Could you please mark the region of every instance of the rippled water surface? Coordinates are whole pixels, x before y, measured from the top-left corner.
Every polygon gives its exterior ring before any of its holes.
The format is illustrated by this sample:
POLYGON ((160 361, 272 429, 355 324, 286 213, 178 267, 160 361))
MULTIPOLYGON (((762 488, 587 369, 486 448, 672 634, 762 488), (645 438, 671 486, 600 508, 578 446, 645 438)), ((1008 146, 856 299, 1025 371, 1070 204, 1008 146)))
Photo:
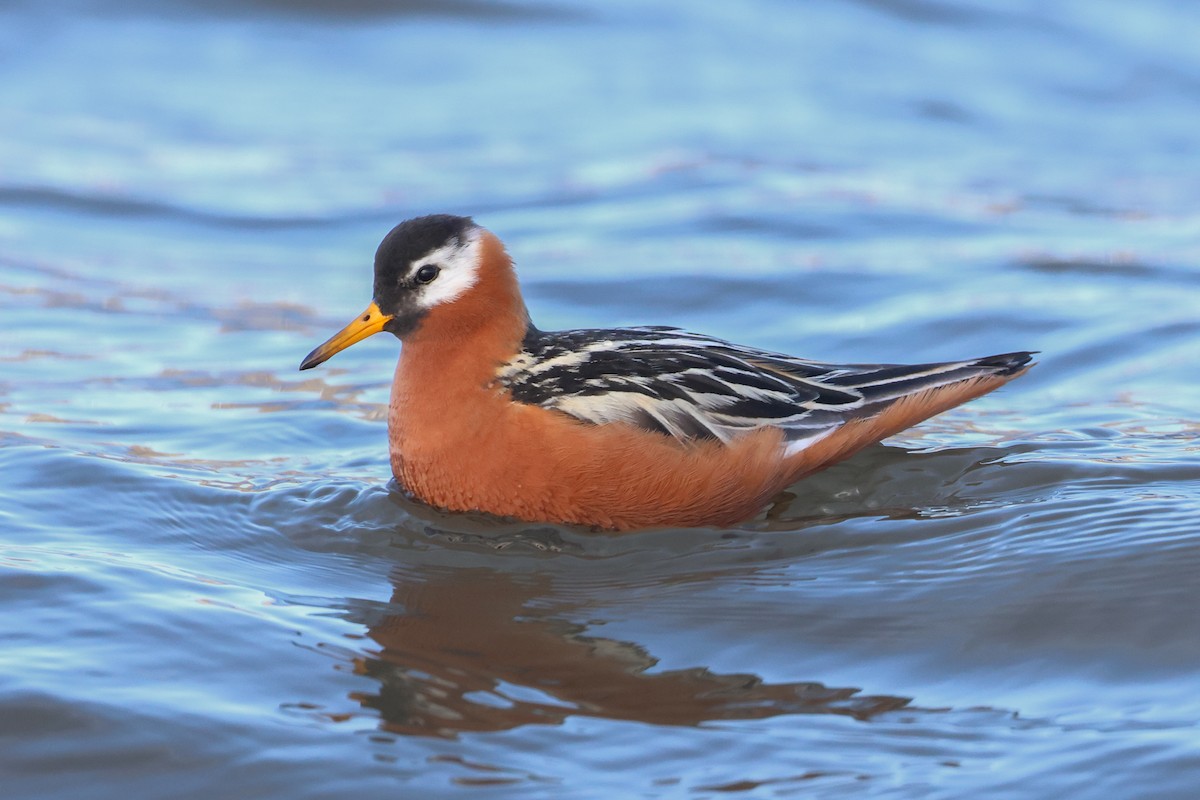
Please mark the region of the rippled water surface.
POLYGON ((78 0, 54 4, 0 3, 0 794, 7 798, 414 797, 1194 797, 1200 776, 1200 6, 1185 1, 863 0, 632 3, 364 0, 349 3, 78 0), (436 211, 470 214, 504 238, 517 259, 533 315, 542 328, 666 323, 823 360, 937 360, 1036 348, 1041 364, 1017 382, 797 485, 742 528, 610 533, 439 513, 409 501, 388 480, 384 414, 397 342, 379 336, 302 375, 298 360, 367 302, 374 245, 401 218, 436 211))

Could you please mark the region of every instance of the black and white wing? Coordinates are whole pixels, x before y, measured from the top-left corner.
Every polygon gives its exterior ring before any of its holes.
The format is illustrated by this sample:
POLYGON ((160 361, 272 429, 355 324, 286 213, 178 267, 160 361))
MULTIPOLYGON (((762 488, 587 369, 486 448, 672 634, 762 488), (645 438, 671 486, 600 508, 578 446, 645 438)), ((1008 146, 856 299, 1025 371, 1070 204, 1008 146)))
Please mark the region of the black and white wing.
POLYGON ((1016 374, 1030 359, 1030 353, 1014 353, 967 361, 917 365, 842 365, 822 363, 758 350, 669 327, 652 327, 544 332, 530 328, 520 353, 498 370, 498 382, 509 390, 515 401, 554 409, 593 424, 625 422, 681 440, 716 439, 726 443, 745 431, 767 426, 782 429, 790 450, 798 450, 849 420, 874 414, 900 397, 973 378, 1016 374))

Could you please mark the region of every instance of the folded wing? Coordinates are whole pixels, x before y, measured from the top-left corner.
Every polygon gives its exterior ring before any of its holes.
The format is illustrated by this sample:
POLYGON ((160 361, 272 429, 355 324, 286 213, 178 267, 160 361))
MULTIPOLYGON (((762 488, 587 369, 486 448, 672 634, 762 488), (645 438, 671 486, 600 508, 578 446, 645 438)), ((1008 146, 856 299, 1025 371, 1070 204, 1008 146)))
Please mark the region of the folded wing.
POLYGON ((757 350, 675 328, 657 327, 544 332, 531 328, 519 355, 500 369, 498 379, 516 401, 554 409, 591 424, 628 423, 682 440, 716 439, 727 443, 744 432, 769 425, 783 431, 789 452, 796 452, 850 421, 873 417, 899 400, 975 379, 1014 376, 1021 372, 1033 354, 1018 352, 965 361, 915 365, 873 364, 828 364, 757 350))

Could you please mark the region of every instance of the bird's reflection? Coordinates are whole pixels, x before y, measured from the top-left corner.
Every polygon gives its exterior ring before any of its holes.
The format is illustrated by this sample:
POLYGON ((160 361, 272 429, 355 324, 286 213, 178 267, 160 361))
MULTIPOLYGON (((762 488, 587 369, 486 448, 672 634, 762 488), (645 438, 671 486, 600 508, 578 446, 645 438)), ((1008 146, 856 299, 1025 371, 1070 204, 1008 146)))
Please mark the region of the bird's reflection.
MULTIPOLYGON (((381 715, 384 728, 399 734, 453 736, 461 732, 506 730, 530 724, 558 724, 575 715, 662 725, 695 726, 709 721, 761 719, 784 714, 837 714, 864 720, 895 709, 919 710, 905 697, 860 694, 859 689, 805 681, 771 683, 754 674, 717 673, 701 664, 689 669, 655 670, 657 658, 638 643, 595 635, 596 622, 586 626, 570 622, 595 618, 595 608, 621 596, 627 575, 613 576, 606 588, 593 582, 592 588, 571 587, 567 573, 545 568, 556 555, 587 559, 596 553, 621 554, 603 534, 572 535, 557 526, 537 528, 484 516, 448 515, 412 501, 393 485, 388 497, 412 522, 396 533, 407 564, 392 573, 392 613, 363 622, 379 649, 354 661, 358 672, 375 680, 377 688, 353 698, 381 715), (552 556, 536 564, 518 556, 522 549, 552 556), (515 561, 493 558, 498 551, 514 551, 515 561)), ((799 559, 819 545, 811 532, 845 520, 966 514, 1009 489, 1006 470, 989 468, 1007 456, 1007 448, 977 447, 911 453, 880 445, 860 453, 853 464, 835 466, 779 495, 772 506, 746 532, 690 532, 682 539, 661 531, 664 560, 685 553, 715 555, 726 538, 786 531, 770 548, 799 559)), ((659 576, 664 583, 727 581, 757 566, 718 560, 709 568, 659 576)))
POLYGON ((382 650, 356 661, 357 670, 379 682, 377 692, 357 694, 353 699, 380 712, 386 730, 407 735, 453 736, 462 732, 500 731, 531 724, 557 724, 574 715, 666 725, 693 726, 707 721, 760 719, 782 714, 839 714, 863 719, 908 705, 907 698, 861 695, 855 688, 835 688, 812 682, 769 683, 752 674, 719 674, 704 667, 652 672, 656 659, 635 643, 587 635, 582 627, 562 620, 563 607, 548 608, 545 599, 554 595, 549 577, 476 568, 447 570, 415 577, 398 570, 393 576, 393 606, 405 609, 369 625, 369 634, 382 650))

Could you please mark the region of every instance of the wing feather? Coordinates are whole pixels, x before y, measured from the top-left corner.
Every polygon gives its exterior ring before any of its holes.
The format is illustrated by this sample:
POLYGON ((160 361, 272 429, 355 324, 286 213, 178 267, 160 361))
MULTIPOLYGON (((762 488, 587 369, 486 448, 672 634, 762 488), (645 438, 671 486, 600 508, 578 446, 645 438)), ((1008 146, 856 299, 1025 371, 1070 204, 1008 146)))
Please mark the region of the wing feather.
POLYGON ((826 364, 750 348, 673 328, 655 326, 623 329, 543 332, 530 327, 521 352, 498 370, 497 379, 515 401, 543 406, 593 424, 623 422, 685 441, 712 439, 728 442, 745 431, 768 426, 783 430, 790 453, 849 421, 876 414, 900 398, 982 376, 1015 375, 1030 361, 1031 353, 1012 353, 975 360, 915 365, 877 364, 826 364))

